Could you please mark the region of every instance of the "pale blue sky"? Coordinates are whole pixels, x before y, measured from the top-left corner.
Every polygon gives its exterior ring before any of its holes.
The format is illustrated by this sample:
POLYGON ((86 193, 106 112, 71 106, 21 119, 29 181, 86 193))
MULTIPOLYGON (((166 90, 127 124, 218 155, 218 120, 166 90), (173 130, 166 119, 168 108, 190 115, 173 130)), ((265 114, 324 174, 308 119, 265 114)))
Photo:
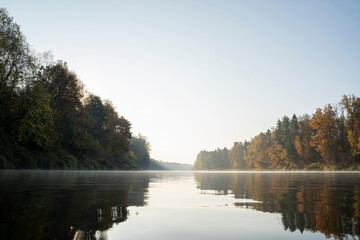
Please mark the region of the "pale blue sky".
POLYGON ((39 52, 51 50, 55 58, 67 61, 70 68, 76 72, 89 91, 113 102, 119 113, 131 121, 133 133, 147 136, 152 146, 152 157, 160 160, 193 163, 199 150, 212 150, 218 147, 231 147, 234 141, 244 141, 275 125, 277 119, 285 115, 313 113, 317 107, 322 107, 328 103, 337 103, 345 93, 360 96, 360 1, 333 1, 329 0, 293 1, 249 1, 132 1, 31 1, 3 0, 1 4, 20 26, 32 47, 39 52))

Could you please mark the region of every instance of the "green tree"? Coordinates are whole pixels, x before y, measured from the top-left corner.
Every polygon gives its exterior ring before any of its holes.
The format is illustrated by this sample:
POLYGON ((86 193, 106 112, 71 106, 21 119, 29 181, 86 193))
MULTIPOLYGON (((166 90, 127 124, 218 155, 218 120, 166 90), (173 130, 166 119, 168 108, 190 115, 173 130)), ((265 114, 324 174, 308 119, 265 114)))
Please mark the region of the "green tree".
MULTIPOLYGON (((115 157, 119 159, 124 157, 124 153, 129 151, 129 140, 131 139, 132 135, 130 130, 131 126, 130 122, 123 117, 119 117, 117 112, 115 110, 113 105, 107 100, 104 105, 105 113, 106 113, 105 120, 103 128, 103 135, 101 141, 102 145, 115 157)), ((148 152, 150 149, 150 145, 151 144, 147 143, 148 147, 148 152)))
POLYGON ((299 133, 300 128, 299 127, 298 123, 298 119, 296 115, 294 113, 290 122, 289 130, 291 138, 294 139, 299 133))
POLYGON ((299 129, 299 128, 296 115, 294 114, 291 120, 286 116, 283 117, 282 120, 278 120, 277 125, 275 129, 275 137, 278 143, 284 147, 288 153, 289 157, 293 157, 294 159, 296 153, 294 145, 294 138, 298 135, 299 129))
POLYGON ((130 141, 130 149, 134 154, 135 155, 137 160, 136 161, 137 166, 143 169, 148 169, 150 162, 150 157, 151 147, 146 137, 139 134, 139 135, 132 137, 130 141))
POLYGON ((21 88, 24 84, 31 67, 29 52, 29 48, 24 36, 21 32, 19 25, 13 22, 13 18, 9 16, 7 12, 4 8, 0 8, 0 144, 7 144, 9 146, 14 144, 13 142, 9 142, 12 137, 12 131, 18 127, 18 114, 15 108, 21 88))
POLYGON ((227 148, 221 149, 219 148, 213 151, 201 151, 197 156, 196 162, 194 164, 194 169, 197 170, 220 170, 231 169, 231 165, 228 156, 228 150, 227 148))
POLYGON ((19 25, 13 22, 13 18, 9 16, 7 12, 4 8, 0 8, 0 84, 1 96, 8 91, 14 90, 18 85, 20 81, 25 79, 26 74, 27 74, 31 67, 30 57, 29 52, 29 48, 25 38, 21 32, 19 25))
POLYGON ((53 113, 50 107, 50 95, 46 92, 46 88, 41 84, 37 84, 31 88, 24 94, 23 99, 24 106, 26 106, 27 111, 24 117, 21 121, 19 131, 19 142, 29 145, 31 147, 35 146, 40 148, 45 149, 50 146, 53 142, 53 113))
POLYGON ((42 56, 29 54, 29 48, 19 27, 7 13, 5 9, 0 9, 0 167, 11 167, 16 168, 21 167, 62 168, 103 168, 134 169, 134 166, 127 161, 132 156, 129 152, 129 141, 131 137, 131 125, 129 121, 117 113, 111 103, 107 101, 103 101, 95 95, 90 95, 87 99, 83 99, 83 86, 74 72, 70 71, 66 63, 61 61, 55 62, 51 61, 48 53, 42 56))
POLYGON ((78 135, 78 119, 82 106, 81 100, 83 96, 83 85, 74 73, 69 70, 66 63, 60 61, 53 65, 47 66, 41 73, 39 78, 46 85, 51 97, 51 107, 54 112, 54 123, 58 138, 58 145, 62 146, 68 150, 73 151, 75 142, 78 135))
POLYGON ((129 151, 129 141, 131 137, 131 125, 129 121, 123 117, 119 117, 110 101, 102 101, 100 97, 91 94, 86 100, 85 108, 91 120, 90 125, 90 132, 97 146, 97 152, 93 153, 103 157, 100 158, 101 161, 109 161, 105 164, 118 164, 126 159, 126 155, 129 151))
POLYGON ((91 94, 86 100, 85 108, 92 118, 93 120, 92 128, 92 132, 94 136, 96 139, 100 139, 102 137, 104 126, 106 119, 106 110, 100 97, 95 95, 91 94))
POLYGON ((74 140, 73 147, 74 147, 73 151, 76 156, 80 158, 85 159, 92 158, 99 153, 100 149, 100 144, 99 140, 95 138, 92 131, 94 123, 94 120, 85 107, 83 107, 79 113, 77 117, 77 126, 76 130, 77 134, 76 138, 74 140))

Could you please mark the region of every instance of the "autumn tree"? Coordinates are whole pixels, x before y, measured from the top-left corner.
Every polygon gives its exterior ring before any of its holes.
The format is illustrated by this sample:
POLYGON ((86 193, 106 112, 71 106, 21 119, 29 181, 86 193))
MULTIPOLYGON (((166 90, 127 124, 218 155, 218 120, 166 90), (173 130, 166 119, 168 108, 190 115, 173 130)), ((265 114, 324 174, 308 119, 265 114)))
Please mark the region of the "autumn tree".
POLYGON ((228 151, 228 156, 227 154, 232 169, 248 169, 247 164, 245 160, 245 158, 247 154, 247 148, 249 144, 246 140, 244 143, 240 142, 235 142, 233 147, 228 151))
POLYGON ((322 109, 318 108, 313 116, 312 120, 310 124, 314 131, 314 135, 311 141, 311 145, 319 152, 322 158, 323 164, 327 164, 331 166, 335 166, 337 158, 338 158, 340 149, 337 143, 338 135, 337 122, 336 124, 337 113, 329 103, 322 109))
POLYGON ((309 115, 305 114, 299 118, 298 125, 299 123, 299 133, 294 139, 294 144, 298 157, 298 162, 300 167, 302 168, 306 168, 312 164, 313 163, 319 160, 320 157, 311 144, 313 132, 313 130, 310 125, 311 119, 309 115))
POLYGON ((256 136, 251 140, 249 145, 248 148, 248 153, 245 159, 246 159, 247 163, 250 168, 254 168, 265 169, 269 167, 271 162, 267 151, 268 147, 269 147, 270 139, 271 138, 269 134, 261 133, 260 134, 256 136))
POLYGON ((265 150, 269 160, 269 167, 270 169, 274 169, 293 168, 294 166, 293 162, 291 162, 289 157, 288 155, 288 151, 280 144, 276 141, 275 132, 272 132, 270 136, 270 137, 267 138, 268 143, 266 144, 268 145, 266 149, 265 150))
POLYGON ((360 98, 353 95, 348 95, 350 96, 343 96, 343 98, 341 101, 341 105, 345 108, 346 112, 346 124, 347 138, 349 143, 351 147, 351 151, 352 155, 358 157, 360 154, 360 98))
MULTIPOLYGON (((291 119, 285 116, 277 121, 276 127, 263 133, 258 134, 248 143, 246 147, 241 143, 235 143, 233 147, 229 150, 227 157, 222 163, 226 165, 229 162, 231 169, 310 169, 314 168, 327 169, 353 169, 359 167, 358 162, 360 158, 359 130, 360 118, 360 99, 354 96, 345 96, 339 105, 343 108, 334 107, 328 104, 324 109, 318 109, 312 118, 308 115, 304 115, 299 118, 294 114, 291 119)), ((200 151, 195 162, 194 168, 199 170, 204 169, 216 169, 215 165, 220 166, 220 161, 214 161, 215 152, 200 151)))

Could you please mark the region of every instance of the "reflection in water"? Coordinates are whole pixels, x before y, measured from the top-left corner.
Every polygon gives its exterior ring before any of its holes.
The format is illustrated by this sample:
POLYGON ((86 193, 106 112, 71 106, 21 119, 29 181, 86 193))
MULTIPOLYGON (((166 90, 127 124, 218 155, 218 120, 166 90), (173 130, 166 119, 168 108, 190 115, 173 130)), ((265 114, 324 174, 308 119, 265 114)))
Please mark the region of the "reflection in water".
POLYGON ((38 172, 2 172, 0 180, 2 184, 1 188, 0 209, 2 216, 2 220, 0 224, 0 233, 8 239, 107 239, 105 231, 115 224, 125 221, 128 216, 127 206, 146 206, 146 194, 149 183, 149 177, 135 174, 117 174, 113 172, 52 172, 40 171, 38 172))
POLYGON ((288 239, 289 235, 282 234, 289 233, 293 238, 318 239, 325 236, 339 239, 350 238, 359 239, 360 233, 360 173, 303 173, 229 172, 225 173, 187 172, 182 173, 166 172, 98 172, 0 171, 0 236, 9 239, 106 239, 110 238, 137 239, 151 238, 156 239, 185 239, 195 234, 200 239, 236 239, 240 236, 255 239, 280 239, 288 239), (272 229, 266 228, 271 220, 274 223, 279 216, 281 222, 270 225, 272 229), (137 211, 142 212, 137 218, 137 211), (133 221, 127 221, 130 216, 133 221), (143 206, 147 208, 136 208, 143 206), (299 230, 298 234, 293 232, 299 230))
POLYGON ((298 229, 301 233, 305 230, 314 232, 319 231, 323 233, 327 237, 332 237, 340 239, 350 236, 359 239, 360 233, 360 173, 354 173, 254 173, 230 173, 226 174, 216 173, 195 173, 195 178, 198 184, 198 188, 202 190, 213 190, 215 194, 233 194, 236 201, 235 206, 243 208, 251 208, 261 212, 278 213, 282 214, 282 223, 285 230, 295 231, 298 229), (249 199, 257 201, 252 203, 249 199))

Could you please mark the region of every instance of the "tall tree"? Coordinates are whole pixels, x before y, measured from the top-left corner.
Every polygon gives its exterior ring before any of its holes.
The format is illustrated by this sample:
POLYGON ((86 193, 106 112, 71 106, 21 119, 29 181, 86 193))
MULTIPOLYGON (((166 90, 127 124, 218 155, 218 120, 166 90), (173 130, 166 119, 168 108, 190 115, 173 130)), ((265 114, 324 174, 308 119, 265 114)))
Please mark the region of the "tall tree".
POLYGON ((247 154, 247 147, 249 144, 246 140, 244 143, 240 142, 235 142, 233 147, 229 150, 228 154, 228 158, 230 162, 232 170, 233 169, 247 169, 247 164, 245 160, 245 158, 247 154))
POLYGON ((100 97, 92 94, 84 101, 86 102, 85 107, 92 118, 93 122, 92 127, 92 132, 95 138, 99 139, 102 137, 104 126, 106 119, 106 110, 104 105, 100 97))
POLYGON ((296 115, 294 113, 290 122, 289 130, 291 139, 293 140, 299 133, 300 127, 299 129, 298 119, 296 115))
MULTIPOLYGON (((132 137, 130 129, 131 123, 123 117, 119 117, 117 112, 115 110, 113 105, 109 101, 105 101, 104 107, 106 115, 104 124, 103 129, 104 132, 101 141, 102 145, 115 157, 118 159, 124 158, 123 154, 129 151, 129 141, 132 137)), ((147 142, 148 152, 150 151, 150 144, 147 142)))
POLYGON ((260 133, 260 134, 254 137, 250 142, 250 144, 248 148, 248 153, 246 157, 246 160, 249 167, 252 168, 265 169, 269 167, 271 163, 267 150, 269 146, 271 137, 263 133, 260 133))
POLYGON ((7 12, 4 8, 0 8, 0 88, 1 92, 0 97, 7 90, 14 90, 14 88, 18 87, 19 82, 24 79, 26 75, 30 69, 31 64, 29 52, 29 48, 25 38, 21 32, 19 25, 13 22, 13 18, 9 16, 7 12))
POLYGON ((31 68, 31 64, 28 45, 22 33, 21 33, 19 25, 13 22, 13 18, 9 16, 7 12, 4 8, 0 8, 0 114, 0 142, 7 143, 11 134, 11 132, 17 123, 17 113, 15 108, 20 89, 24 86, 25 80, 31 68))
POLYGON ((55 117, 55 125, 57 132, 59 144, 69 149, 74 148, 74 142, 78 134, 77 131, 78 130, 77 125, 79 112, 81 111, 82 105, 81 100, 83 96, 83 85, 74 73, 69 70, 66 63, 62 62, 57 62, 56 64, 46 67, 42 73, 41 79, 46 85, 51 97, 51 108, 53 109, 55 117))
POLYGON ((294 145, 299 159, 298 163, 301 168, 306 168, 312 164, 313 163, 318 161, 320 157, 311 144, 313 132, 313 130, 310 125, 311 119, 309 115, 305 114, 305 115, 300 117, 298 122, 299 126, 299 133, 294 139, 294 145))
POLYGON ((315 133, 310 144, 319 152, 323 159, 323 163, 334 166, 337 158, 338 157, 339 147, 337 144, 336 138, 338 134, 337 130, 336 121, 336 113, 332 106, 329 104, 322 109, 318 108, 315 113, 310 124, 310 126, 314 129, 315 133))
POLYGON ((341 101, 341 105, 345 108, 346 112, 346 124, 347 138, 351 147, 351 153, 355 156, 359 157, 360 153, 360 98, 353 95, 348 95, 350 96, 343 96, 343 98, 341 101))
POLYGON ((132 138, 131 137, 130 144, 130 148, 136 157, 136 162, 137 166, 143 169, 148 169, 150 162, 150 155, 151 149, 150 144, 145 136, 142 136, 140 133, 139 135, 132 138))
POLYGON ((42 56, 30 54, 29 48, 19 27, 7 13, 5 9, 0 9, 0 168, 14 167, 77 168, 125 168, 130 169, 135 167, 126 161, 129 151, 129 141, 131 137, 131 125, 129 121, 117 113, 111 103, 107 101, 102 101, 98 96, 90 95, 84 102, 83 95, 83 86, 74 72, 70 71, 66 63, 60 61, 56 62, 51 61, 48 53, 42 56))
POLYGON ((293 162, 290 161, 289 155, 285 148, 276 141, 275 132, 272 132, 270 136, 267 138, 268 144, 267 143, 266 153, 268 157, 269 161, 269 169, 274 169, 293 168, 293 162))
POLYGON ((46 92, 46 88, 40 82, 27 91, 22 97, 23 98, 22 102, 27 110, 25 115, 21 121, 19 129, 19 142, 27 144, 30 147, 38 147, 44 149, 48 147, 52 144, 54 139, 53 134, 53 113, 50 107, 50 95, 46 92))

